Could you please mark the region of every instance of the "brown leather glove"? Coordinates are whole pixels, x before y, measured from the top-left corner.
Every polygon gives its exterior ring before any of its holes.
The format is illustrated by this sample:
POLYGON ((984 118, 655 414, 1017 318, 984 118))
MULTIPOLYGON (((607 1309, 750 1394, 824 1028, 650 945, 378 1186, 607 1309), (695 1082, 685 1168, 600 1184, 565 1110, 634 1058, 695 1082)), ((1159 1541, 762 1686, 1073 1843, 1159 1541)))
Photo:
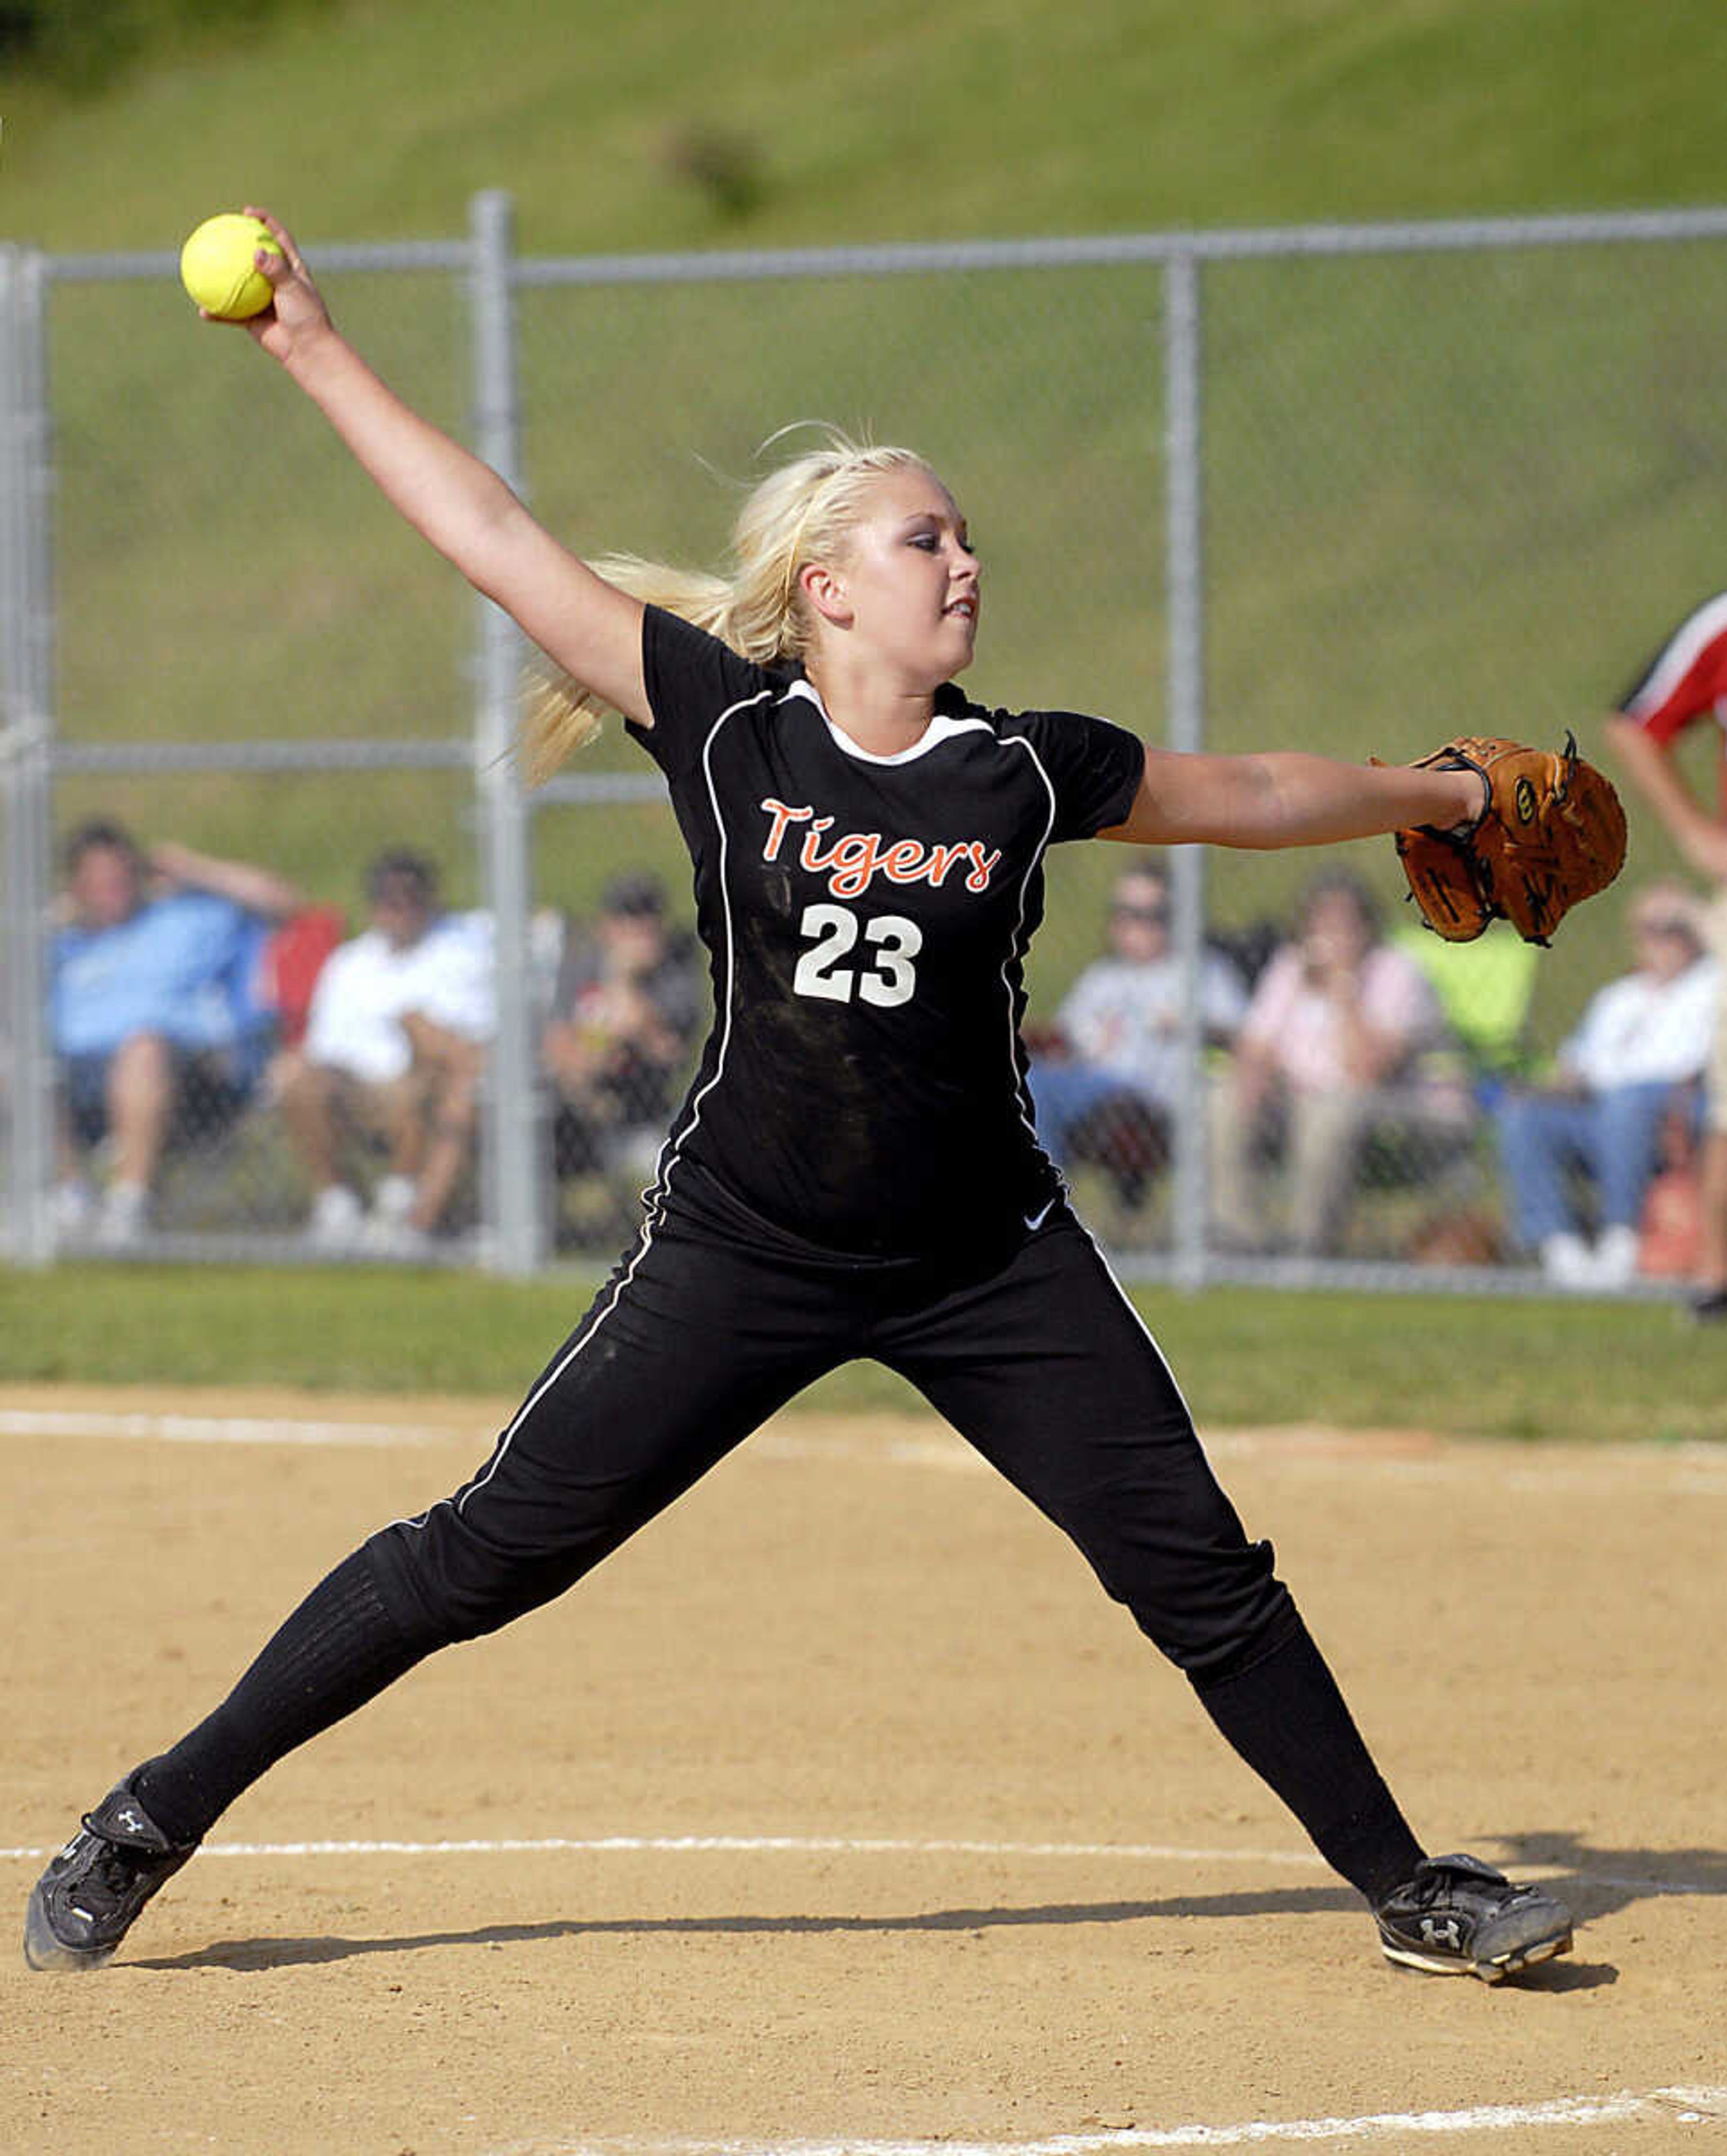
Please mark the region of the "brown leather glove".
POLYGON ((1507 739, 1462 737, 1417 762, 1417 767, 1473 770, 1482 777, 1488 791, 1486 806, 1475 823, 1445 831, 1426 825, 1395 833, 1395 845, 1414 898, 1428 925, 1448 941, 1475 939, 1496 916, 1509 919, 1526 942, 1545 944, 1569 908, 1606 887, 1622 867, 1627 839, 1624 812, 1611 781, 1578 755, 1574 735, 1562 752, 1541 752, 1507 739))

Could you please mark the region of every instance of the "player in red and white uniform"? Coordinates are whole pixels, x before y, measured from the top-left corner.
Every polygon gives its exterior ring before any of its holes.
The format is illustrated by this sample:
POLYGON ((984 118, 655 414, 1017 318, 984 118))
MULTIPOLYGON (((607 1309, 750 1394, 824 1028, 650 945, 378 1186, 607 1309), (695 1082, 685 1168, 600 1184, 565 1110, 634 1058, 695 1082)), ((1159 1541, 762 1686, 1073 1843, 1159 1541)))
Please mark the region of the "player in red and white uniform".
MULTIPOLYGON (((1704 927, 1710 949, 1727 973, 1727 592, 1710 596, 1678 624, 1610 713, 1606 725, 1610 743, 1632 782, 1658 814, 1684 857, 1712 888, 1704 927), (1672 752, 1681 739, 1698 724, 1712 724, 1717 735, 1714 800, 1700 797, 1672 752)), ((1727 999, 1724 999, 1705 1081, 1708 1122, 1703 1147, 1701 1202, 1703 1235, 1694 1312, 1700 1319, 1727 1318, 1727 999)))
POLYGON ((272 309, 249 329, 319 406, 389 500, 581 688, 617 711, 663 771, 691 860, 717 1015, 698 1072, 668 1136, 639 1237, 470 1481, 423 1515, 383 1527, 318 1585, 208 1719, 122 1779, 39 1882, 27 1915, 26 1955, 39 1969, 96 1966, 233 1799, 275 1761, 447 1643, 489 1632, 563 1592, 810 1383, 847 1359, 871 1356, 900 1373, 1080 1548, 1103 1586, 1189 1680, 1223 1737, 1270 1784, 1375 1914, 1385 1953, 1416 1968, 1495 1978, 1566 1948, 1571 1920, 1560 1902, 1467 1856, 1427 1857, 1382 1780, 1263 1541, 1250 1541, 1211 1471, 1166 1362, 1078 1219, 1032 1126, 1020 1034, 1024 953, 1043 911, 1043 857, 1051 844, 1087 839, 1269 847, 1326 843, 1477 814, 1482 783, 1473 773, 1354 766, 1293 753, 1225 758, 1160 753, 1097 718, 983 708, 953 685, 974 656, 981 591, 979 561, 953 497, 920 457, 836 441, 774 473, 743 507, 731 578, 689 578, 635 562, 595 572, 549 536, 495 475, 399 403, 337 334, 285 231, 272 309))

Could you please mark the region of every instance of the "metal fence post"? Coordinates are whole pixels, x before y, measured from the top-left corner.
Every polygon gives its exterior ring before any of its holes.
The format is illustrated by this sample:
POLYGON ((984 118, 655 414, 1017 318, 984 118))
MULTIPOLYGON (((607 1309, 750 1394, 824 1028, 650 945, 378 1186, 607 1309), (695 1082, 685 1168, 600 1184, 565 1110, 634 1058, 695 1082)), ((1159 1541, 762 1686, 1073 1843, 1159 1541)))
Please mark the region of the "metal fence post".
MULTIPOLYGON (((523 643, 512 620, 489 600, 480 602, 474 764, 483 837, 484 881, 496 936, 497 1028, 486 1097, 487 1226, 485 1261, 491 1270, 517 1276, 533 1272, 543 1254, 541 1164, 528 957, 529 823, 513 751, 523 643)), ((470 204, 475 388, 474 434, 476 452, 515 488, 522 484, 511 275, 513 208, 508 193, 494 189, 475 196, 470 204)))
MULTIPOLYGON (((1180 752, 1200 749, 1205 741, 1205 629, 1201 375, 1202 336, 1200 263, 1191 253, 1172 254, 1164 270, 1165 484, 1168 639, 1168 746, 1180 752)), ((1174 1278, 1183 1286, 1197 1287, 1205 1279, 1207 1237, 1207 1115, 1204 1007, 1205 855, 1202 847, 1175 848, 1171 859, 1174 942, 1182 977, 1181 1080, 1174 1114, 1172 1254, 1174 1278)))
POLYGON ((6 1163, 8 1254, 18 1263, 42 1266, 54 1255, 47 1185, 54 1153, 51 1061, 47 1038, 43 942, 51 899, 49 767, 52 635, 44 259, 33 250, 0 246, 0 773, 5 788, 7 843, 3 882, 6 1034, 10 1053, 10 1140, 6 1163))

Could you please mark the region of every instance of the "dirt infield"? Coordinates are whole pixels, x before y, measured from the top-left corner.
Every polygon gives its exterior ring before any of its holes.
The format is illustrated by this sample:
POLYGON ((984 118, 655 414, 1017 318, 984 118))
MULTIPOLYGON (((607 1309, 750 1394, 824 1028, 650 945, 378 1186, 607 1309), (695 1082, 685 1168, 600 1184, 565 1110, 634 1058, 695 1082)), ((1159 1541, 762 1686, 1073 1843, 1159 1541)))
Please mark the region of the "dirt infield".
MULTIPOLYGON (((1574 1956, 1498 1989, 1391 1971, 1364 1917, 1062 1541, 933 1421, 784 1415, 570 1597, 493 1640, 439 1656, 243 1798, 104 1974, 50 1979, 0 1958, 0 2148, 8 2152, 232 2151, 254 2156, 556 2156, 588 2150, 907 2151, 940 2143, 1003 2156, 1270 2143, 1596 2152, 1727 2147, 1727 1857, 1721 1799, 1727 1450, 1522 1450, 1306 1431, 1214 1435, 1210 1449, 1252 1532, 1267 1533, 1419 1834, 1556 1883, 1583 1917, 1574 1956)), ((38 1389, 0 1389, 0 1469, 12 1551, 0 1594, 11 1649, 0 1875, 17 1921, 41 1860, 116 1774, 210 1706, 294 1599, 371 1527, 441 1495, 482 1455, 509 1403, 38 1389)))

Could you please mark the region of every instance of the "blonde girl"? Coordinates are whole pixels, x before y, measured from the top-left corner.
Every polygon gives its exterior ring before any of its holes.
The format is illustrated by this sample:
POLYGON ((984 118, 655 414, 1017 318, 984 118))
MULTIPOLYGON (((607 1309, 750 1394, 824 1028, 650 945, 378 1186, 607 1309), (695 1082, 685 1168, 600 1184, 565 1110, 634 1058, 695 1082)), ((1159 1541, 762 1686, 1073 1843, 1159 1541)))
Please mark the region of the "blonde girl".
POLYGON ((320 1583, 208 1717, 120 1781, 38 1883, 26 1918, 26 1956, 39 1969, 97 1967, 233 1799, 275 1762, 448 1643, 491 1631, 563 1592, 805 1386, 847 1359, 870 1356, 897 1372, 1077 1545, 1103 1585, 1187 1680, 1224 1739, 1276 1792, 1374 1914, 1383 1952, 1408 1966, 1494 1980, 1570 1944, 1566 1910, 1468 1856, 1428 1856, 1383 1782, 1263 1541, 1250 1541, 1211 1471, 1167 1363, 1075 1214, 1031 1120, 1020 1035, 1024 953, 1043 913, 1043 859, 1051 844, 1091 840, 1264 848, 1318 844, 1478 814, 1481 783, 1470 773, 1371 768, 1288 752, 1235 757, 1162 754, 1107 721, 1072 712, 987 710, 958 688, 979 635, 983 572, 961 507, 921 456, 833 438, 777 470, 744 504, 726 573, 691 577, 615 557, 591 567, 542 529, 498 476, 400 402, 337 332, 289 233, 269 218, 284 252, 259 256, 275 300, 247 330, 316 405, 402 516, 518 623, 553 672, 530 749, 542 771, 607 707, 660 767, 686 847, 715 998, 713 1032, 667 1137, 639 1235, 469 1481, 421 1516, 383 1527, 320 1583))

